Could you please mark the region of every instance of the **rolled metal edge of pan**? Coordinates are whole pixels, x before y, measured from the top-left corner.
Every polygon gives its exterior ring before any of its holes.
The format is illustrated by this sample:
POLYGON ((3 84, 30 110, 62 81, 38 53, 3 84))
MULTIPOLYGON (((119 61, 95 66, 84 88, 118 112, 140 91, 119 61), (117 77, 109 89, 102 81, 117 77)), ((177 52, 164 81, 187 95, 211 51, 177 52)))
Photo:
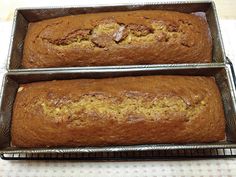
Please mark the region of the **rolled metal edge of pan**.
MULTIPOLYGON (((229 112, 234 111, 232 112, 236 112, 236 84, 234 68, 231 62, 227 59, 228 60, 228 64, 226 64, 226 69, 228 80, 229 87, 231 95, 232 106, 233 107, 229 109, 229 112)), ((228 131, 230 135, 230 140, 231 138, 233 142, 236 142, 236 116, 234 113, 230 119, 228 119, 226 126, 227 126, 226 131, 228 131)))
POLYGON ((218 145, 220 144, 185 144, 187 145, 181 144, 172 144, 174 145, 168 144, 154 144, 150 145, 144 145, 124 146, 113 146, 115 147, 110 146, 106 147, 88 147, 68 148, 41 148, 21 149, 12 149, 0 150, 0 154, 11 154, 36 153, 34 154, 41 153, 86 153, 105 152, 120 152, 137 151, 141 151, 170 150, 190 150, 211 149, 215 149, 236 148, 236 144, 229 144, 231 145, 224 144, 218 145))
POLYGON ((28 74, 53 73, 68 73, 87 72, 85 73, 94 72, 113 72, 115 71, 120 72, 127 71, 156 70, 169 70, 174 69, 172 70, 181 69, 189 69, 208 68, 214 68, 223 67, 226 65, 222 63, 211 63, 213 64, 205 63, 200 64, 194 63, 196 64, 173 64, 153 65, 142 65, 122 66, 117 66, 97 67, 84 67, 64 68, 52 68, 54 69, 48 68, 43 68, 35 70, 33 69, 29 69, 13 70, 7 74, 9 74, 9 75, 13 74, 30 73, 28 74))
POLYGON ((220 27, 219 19, 218 14, 216 8, 215 2, 213 1, 211 1, 211 4, 214 12, 214 16, 216 23, 216 29, 217 27, 216 31, 217 30, 219 42, 221 46, 220 46, 223 58, 223 62, 225 63, 227 62, 225 50, 223 41, 222 34, 220 27))
POLYGON ((6 89, 7 78, 7 74, 5 73, 3 77, 1 88, 0 97, 0 109, 1 107, 0 112, 0 149, 5 146, 6 143, 7 145, 10 140, 8 135, 7 137, 6 134, 9 135, 10 132, 9 128, 11 119, 10 117, 10 120, 6 120, 8 119, 6 118, 4 112, 2 108, 3 108, 4 100, 3 102, 4 98, 4 93, 6 92, 7 88, 6 89))
POLYGON ((13 48, 14 38, 16 27, 16 23, 18 12, 17 8, 14 13, 12 26, 10 40, 8 51, 6 66, 7 71, 8 70, 11 70, 10 65, 12 61, 12 54, 14 49, 13 48))

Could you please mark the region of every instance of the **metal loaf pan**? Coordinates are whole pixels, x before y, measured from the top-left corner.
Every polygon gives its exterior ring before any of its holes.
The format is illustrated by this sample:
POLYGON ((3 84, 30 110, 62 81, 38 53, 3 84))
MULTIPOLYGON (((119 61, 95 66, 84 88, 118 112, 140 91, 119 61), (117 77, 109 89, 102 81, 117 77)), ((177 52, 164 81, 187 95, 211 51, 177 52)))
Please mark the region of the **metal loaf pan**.
POLYGON ((107 152, 121 152, 136 151, 161 150, 197 149, 227 148, 236 148, 236 116, 235 93, 235 88, 232 68, 227 64, 218 64, 210 65, 206 64, 201 66, 197 65, 194 67, 184 67, 180 66, 167 68, 162 66, 156 67, 146 67, 123 69, 97 69, 89 70, 85 69, 75 70, 62 70, 57 72, 49 71, 40 72, 42 71, 28 72, 11 72, 6 74, 4 79, 1 106, 0 129, 0 154, 23 153, 84 153, 107 152), (194 144, 161 144, 143 145, 121 146, 99 147, 87 147, 65 148, 18 148, 10 146, 11 140, 10 130, 11 126, 11 118, 15 96, 20 83, 27 83, 39 81, 66 79, 91 78, 117 77, 128 76, 138 76, 141 75, 186 75, 211 76, 215 78, 219 88, 222 97, 227 126, 226 127, 226 140, 221 142, 216 143, 194 144))
MULTIPOLYGON (((225 55, 222 42, 216 10, 214 2, 210 1, 205 1, 203 2, 181 2, 165 3, 161 2, 153 3, 131 4, 125 4, 108 6, 104 5, 84 7, 57 7, 39 8, 17 9, 15 13, 13 28, 9 53, 7 67, 8 71, 30 71, 45 70, 45 69, 21 69, 21 63, 23 51, 24 39, 27 32, 27 28, 29 23, 52 18, 70 15, 74 15, 81 14, 90 13, 122 11, 138 10, 142 9, 149 10, 153 9, 164 10, 176 11, 188 13, 197 12, 205 12, 207 20, 209 24, 211 33, 213 40, 213 63, 225 63, 225 55)), ((116 66, 116 68, 138 67, 133 65, 134 66, 116 66)), ((46 70, 59 70, 63 68, 47 68, 46 70)), ((98 67, 99 69, 106 68, 114 68, 114 66, 107 66, 103 67, 98 67)), ((82 68, 93 69, 97 67, 79 67, 82 68)), ((62 69, 70 69, 73 67, 66 67, 62 69)), ((178 66, 182 64, 174 64, 174 66, 178 66)), ((186 65, 192 65, 190 64, 183 64, 186 65)), ((157 64, 152 66, 158 66, 157 64)))

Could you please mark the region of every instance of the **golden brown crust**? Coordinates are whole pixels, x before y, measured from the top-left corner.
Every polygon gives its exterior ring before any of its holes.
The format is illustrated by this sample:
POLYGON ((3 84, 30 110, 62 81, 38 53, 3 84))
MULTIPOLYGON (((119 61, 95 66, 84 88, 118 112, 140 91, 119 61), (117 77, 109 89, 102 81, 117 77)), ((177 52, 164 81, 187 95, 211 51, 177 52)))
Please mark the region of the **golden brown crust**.
POLYGON ((59 67, 70 66, 94 66, 117 65, 148 64, 177 63, 190 63, 211 62, 212 56, 212 43, 210 34, 206 20, 202 17, 195 15, 169 11, 147 10, 142 10, 138 11, 116 12, 90 14, 62 17, 38 22, 30 24, 28 30, 25 40, 22 65, 25 68, 59 67))
POLYGON ((143 77, 127 77, 104 79, 91 79, 69 80, 41 82, 20 85, 14 105, 11 132, 13 145, 20 147, 73 146, 92 146, 115 145, 147 144, 154 143, 176 143, 213 142, 225 139, 225 123, 223 109, 219 92, 215 82, 213 78, 192 76, 145 76, 143 77))

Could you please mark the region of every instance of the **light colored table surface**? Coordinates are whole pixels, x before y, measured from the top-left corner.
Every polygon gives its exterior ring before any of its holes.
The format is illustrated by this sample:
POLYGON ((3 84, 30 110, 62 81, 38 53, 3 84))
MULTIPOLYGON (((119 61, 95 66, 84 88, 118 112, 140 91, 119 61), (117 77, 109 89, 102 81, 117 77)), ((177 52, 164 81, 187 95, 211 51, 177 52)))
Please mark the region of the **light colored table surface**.
MULTIPOLYGON (((236 159, 233 158, 229 159, 194 160, 167 161, 131 162, 97 162, 89 163, 72 161, 6 161, 0 160, 0 177, 25 177, 29 176, 38 177, 60 177, 84 176, 88 177, 95 176, 111 176, 115 177, 119 176, 123 177, 130 176, 134 177, 149 176, 154 177, 183 176, 187 177, 195 176, 193 177, 202 176, 216 176, 220 177, 222 176, 231 177, 236 176, 236 159)), ((24 0, 20 1, 14 0, 11 1, 7 0, 0 0, 0 37, 1 41, 0 46, 0 83, 5 69, 5 65, 8 51, 9 41, 11 30, 11 21, 13 12, 15 7, 58 5, 74 5, 97 4, 112 4, 108 0, 98 1, 99 0, 91 1, 77 1, 69 0, 65 1, 49 0, 34 1, 24 0)), ((220 22, 225 48, 227 56, 231 59, 236 67, 236 52, 235 48, 236 44, 236 14, 235 10, 236 5, 236 1, 232 0, 230 1, 216 0, 217 9, 220 17, 220 22)), ((131 2, 130 1, 116 0, 113 3, 131 2)), ((139 0, 135 0, 135 2, 144 2, 139 0)), ((156 1, 148 1, 152 3, 156 1)))
MULTIPOLYGON (((39 1, 25 0, 0 0, 0 19, 9 20, 11 20, 15 8, 21 7, 25 7, 46 6, 53 6, 58 5, 56 6, 71 5, 83 5, 104 4, 125 3, 133 3, 152 2, 164 2, 168 0, 162 1, 164 0, 95 0, 91 1, 85 0, 60 0, 62 1, 56 0, 43 0, 39 1)), ((213 0, 216 4, 219 16, 224 19, 232 19, 232 18, 236 19, 236 14, 235 10, 236 6, 236 1, 234 0, 213 0)), ((202 1, 200 0, 188 0, 191 1, 202 1)), ((179 0, 170 0, 172 2, 177 1, 179 0)))

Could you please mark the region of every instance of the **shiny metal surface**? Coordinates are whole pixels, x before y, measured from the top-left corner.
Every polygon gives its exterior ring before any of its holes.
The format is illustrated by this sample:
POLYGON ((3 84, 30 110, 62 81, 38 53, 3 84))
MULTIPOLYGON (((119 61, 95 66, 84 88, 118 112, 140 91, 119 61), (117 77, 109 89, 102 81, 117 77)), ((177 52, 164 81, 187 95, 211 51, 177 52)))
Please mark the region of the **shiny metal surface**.
MULTIPOLYGON (((225 56, 218 20, 215 6, 213 1, 186 2, 182 2, 173 2, 165 3, 161 2, 153 3, 127 4, 118 4, 110 6, 103 5, 86 7, 57 7, 37 8, 17 9, 15 14, 12 34, 10 47, 8 59, 7 68, 10 71, 38 71, 36 70, 42 71, 45 69, 21 69, 21 62, 22 58, 23 50, 24 39, 27 31, 27 27, 30 22, 33 22, 46 19, 64 16, 68 15, 72 15, 88 13, 93 13, 115 11, 123 11, 144 9, 149 10, 154 9, 163 10, 167 10, 183 12, 187 13, 198 12, 205 12, 207 20, 209 24, 213 41, 213 63, 225 63, 225 56)), ((62 69, 78 69, 83 67, 68 67, 62 69)), ((117 68, 126 68, 129 66, 117 66, 117 68)), ((49 68, 51 69, 59 70, 63 68, 49 68)), ((110 67, 99 67, 105 69, 110 67)), ((177 66, 181 64, 176 64, 173 66, 177 66)), ((89 67, 95 69, 97 67, 89 67)), ((190 66, 192 64, 185 64, 190 66)), ((129 67, 135 67, 134 65, 129 67)))
POLYGON ((86 153, 95 152, 140 151, 161 150, 197 149, 229 148, 236 148, 236 109, 235 100, 236 96, 234 78, 232 73, 232 69, 229 64, 209 64, 190 66, 168 66, 158 66, 154 67, 150 66, 132 68, 120 69, 113 68, 109 69, 92 69, 68 70, 52 71, 18 72, 10 72, 5 75, 2 95, 0 125, 0 154, 11 153, 75 153, 88 152, 86 153), (122 146, 98 147, 87 147, 65 148, 17 148, 9 146, 11 142, 10 135, 11 117, 15 95, 18 88, 18 84, 23 83, 60 79, 96 78, 131 76, 137 76, 140 75, 189 75, 210 76, 214 77, 220 90, 223 102, 227 126, 226 129, 226 140, 221 142, 216 143, 194 144, 164 144, 144 145, 122 146))

